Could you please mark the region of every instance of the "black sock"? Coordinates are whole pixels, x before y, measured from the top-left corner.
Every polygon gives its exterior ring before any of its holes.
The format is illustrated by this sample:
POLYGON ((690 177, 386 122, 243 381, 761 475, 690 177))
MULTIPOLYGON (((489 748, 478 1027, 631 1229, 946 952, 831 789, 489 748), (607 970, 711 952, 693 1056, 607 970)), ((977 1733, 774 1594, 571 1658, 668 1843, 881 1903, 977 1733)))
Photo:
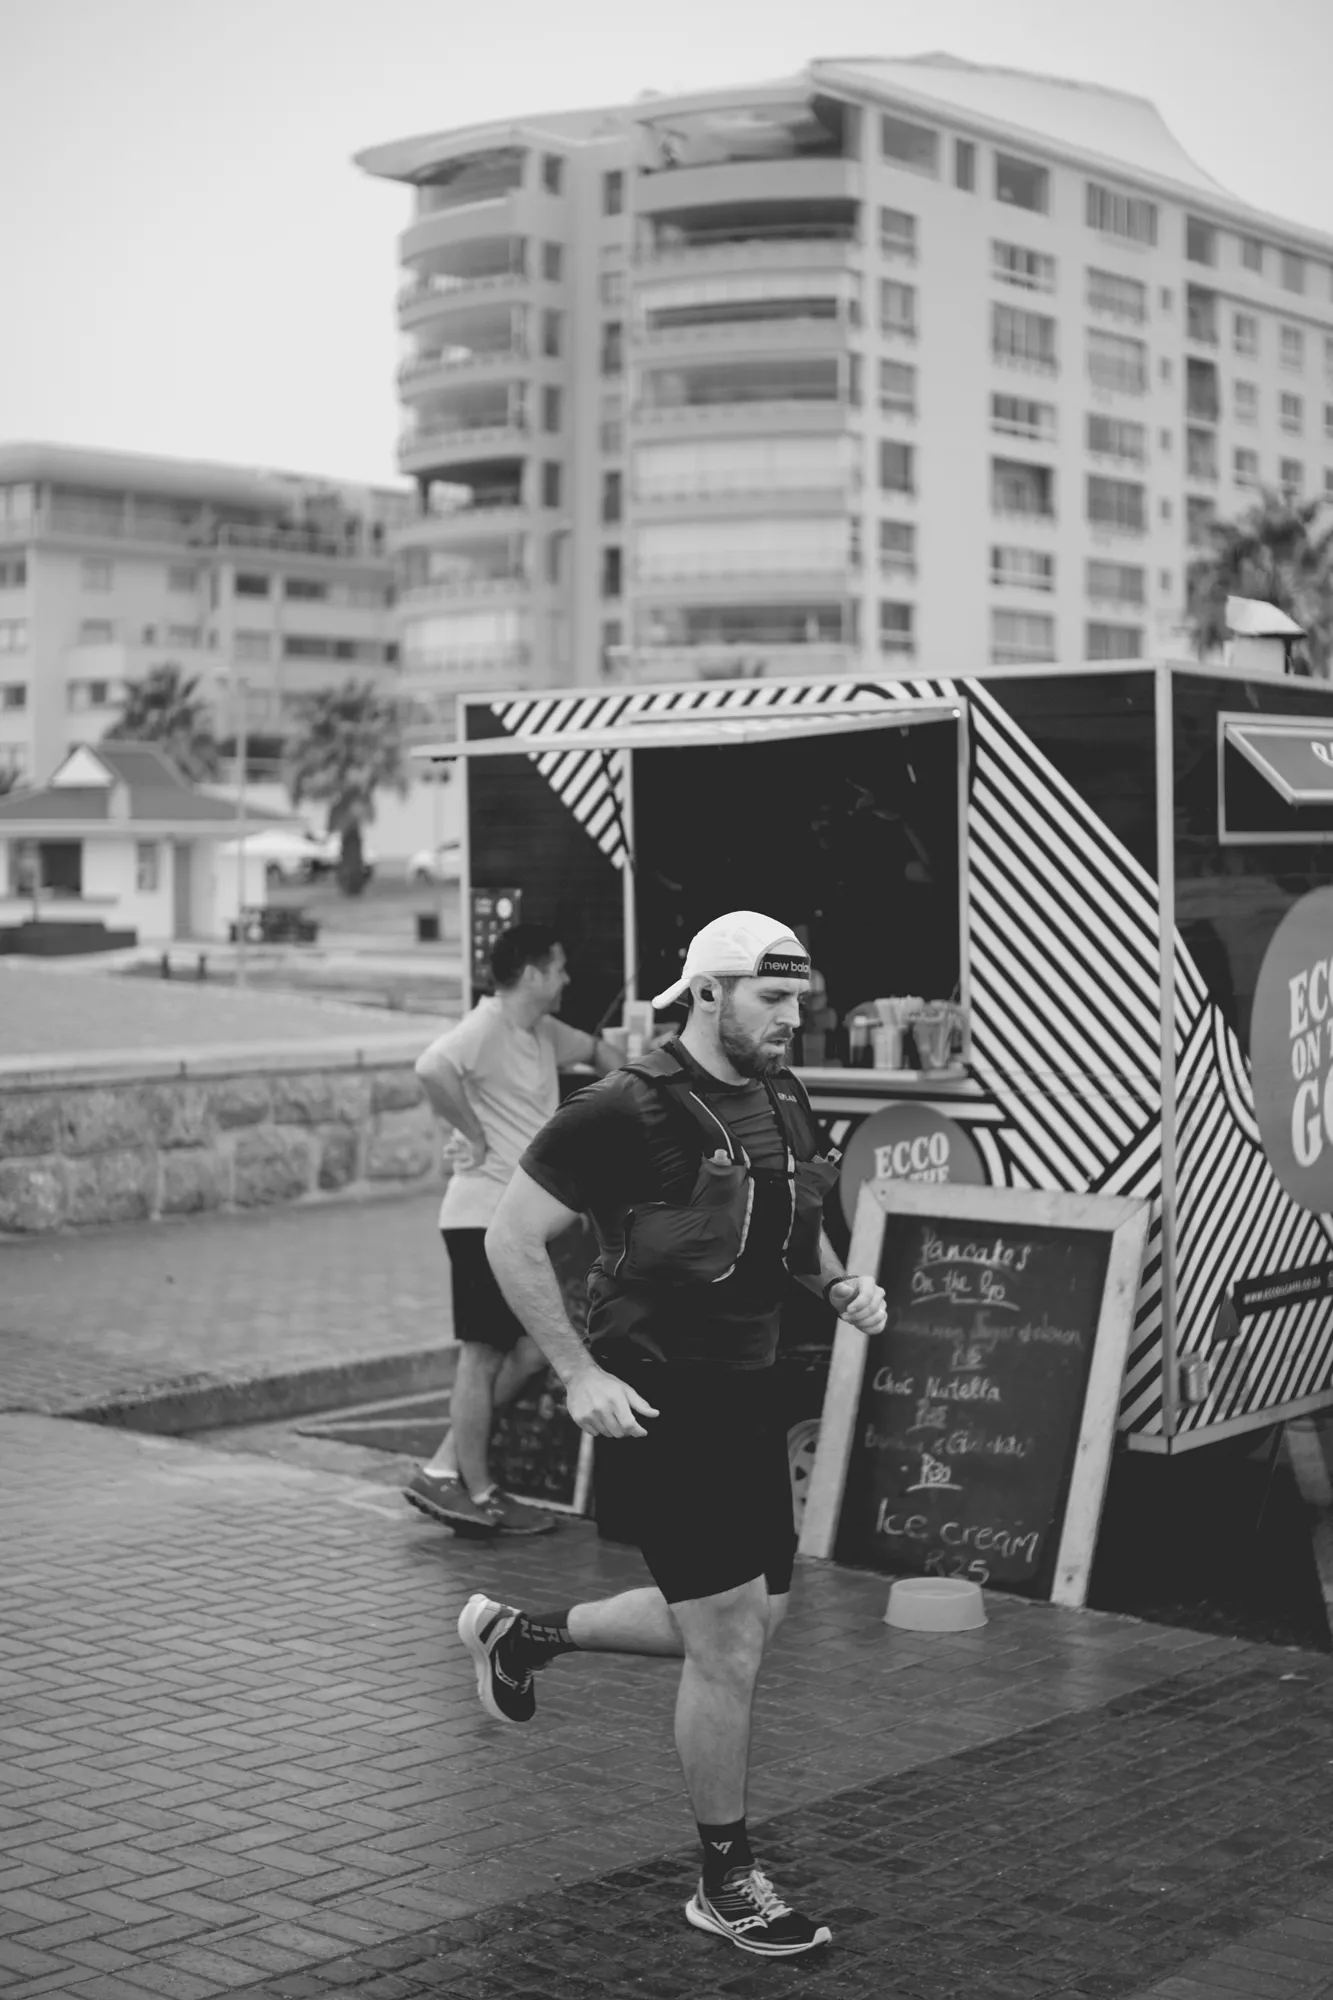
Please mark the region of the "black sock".
POLYGON ((521 1641, 530 1666, 541 1667, 558 1655, 578 1649, 567 1630, 570 1611, 566 1609, 538 1614, 522 1614, 520 1628, 521 1641))
POLYGON ((723 1824, 697 1823, 703 1850, 703 1885, 706 1893, 720 1888, 725 1877, 733 1868, 753 1866, 745 1818, 723 1824))

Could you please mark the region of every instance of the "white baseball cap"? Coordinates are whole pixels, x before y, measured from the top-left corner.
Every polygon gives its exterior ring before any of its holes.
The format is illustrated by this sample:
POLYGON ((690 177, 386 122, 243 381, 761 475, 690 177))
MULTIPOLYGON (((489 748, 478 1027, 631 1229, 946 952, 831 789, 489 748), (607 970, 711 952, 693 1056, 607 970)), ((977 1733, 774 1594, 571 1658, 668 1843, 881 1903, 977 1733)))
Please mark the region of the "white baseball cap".
POLYGON ((787 925, 753 911, 734 911, 714 919, 695 934, 690 943, 679 979, 652 999, 654 1009, 662 1009, 682 997, 694 976, 707 974, 751 977, 809 978, 810 958, 806 948, 787 925))

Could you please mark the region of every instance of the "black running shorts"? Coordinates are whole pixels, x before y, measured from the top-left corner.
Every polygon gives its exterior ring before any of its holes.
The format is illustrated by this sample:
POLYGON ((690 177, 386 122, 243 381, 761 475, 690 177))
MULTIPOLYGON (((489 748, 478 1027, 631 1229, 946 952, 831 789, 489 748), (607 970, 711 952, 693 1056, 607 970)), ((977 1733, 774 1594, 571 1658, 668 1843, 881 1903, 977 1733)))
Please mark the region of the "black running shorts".
POLYGON ((663 1365, 630 1357, 618 1346, 614 1359, 598 1357, 610 1372, 633 1384, 661 1414, 641 1418, 647 1437, 598 1441, 598 1464, 606 1453, 629 1538, 637 1541, 655 1583, 670 1604, 716 1595, 763 1576, 771 1596, 786 1593, 791 1587, 796 1543, 785 1425, 778 1411, 774 1371, 663 1365))
POLYGON ((504 1299, 485 1253, 485 1230, 480 1228, 441 1229, 451 1267, 454 1332, 458 1341, 482 1344, 504 1352, 512 1351, 525 1332, 504 1299))

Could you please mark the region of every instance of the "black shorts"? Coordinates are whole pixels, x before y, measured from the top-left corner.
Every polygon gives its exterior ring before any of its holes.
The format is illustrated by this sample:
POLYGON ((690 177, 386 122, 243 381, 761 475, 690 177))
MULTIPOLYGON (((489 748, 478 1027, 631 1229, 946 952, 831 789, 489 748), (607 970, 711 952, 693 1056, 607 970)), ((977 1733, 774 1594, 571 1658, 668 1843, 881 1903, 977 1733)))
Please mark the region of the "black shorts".
POLYGON ((791 1587, 796 1541, 785 1425, 778 1412, 774 1371, 667 1365, 624 1358, 623 1348, 602 1364, 640 1391, 661 1414, 642 1418, 647 1437, 599 1441, 598 1462, 605 1453, 631 1539, 637 1541, 655 1583, 670 1604, 712 1596, 763 1576, 771 1595, 785 1594, 791 1587))
POLYGON ((484 1228, 442 1228, 441 1232, 450 1258, 454 1329, 458 1341, 486 1345, 502 1352, 510 1352, 524 1336, 524 1329, 505 1301, 486 1256, 484 1228))

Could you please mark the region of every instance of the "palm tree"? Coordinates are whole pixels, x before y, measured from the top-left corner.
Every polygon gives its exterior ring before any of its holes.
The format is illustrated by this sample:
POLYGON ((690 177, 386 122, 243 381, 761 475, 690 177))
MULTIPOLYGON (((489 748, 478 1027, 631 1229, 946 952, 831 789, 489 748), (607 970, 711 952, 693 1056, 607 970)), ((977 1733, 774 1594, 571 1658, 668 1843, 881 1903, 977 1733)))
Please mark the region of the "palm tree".
POLYGON ((1320 499, 1299 504, 1287 496, 1265 491, 1259 504, 1238 521, 1211 524, 1212 551, 1190 566, 1188 618, 1199 655, 1226 642, 1225 599, 1232 594, 1274 604, 1304 628, 1306 637, 1292 646, 1296 670, 1327 679, 1333 654, 1333 526, 1317 533, 1315 524, 1324 504, 1320 499))
POLYGON ((221 769, 221 756, 214 733, 208 702, 198 694, 199 676, 187 677, 177 664, 153 667, 142 680, 127 682, 118 717, 106 734, 108 738, 156 743, 163 748, 190 781, 216 779, 221 769))
POLYGON ((379 693, 373 683, 348 680, 343 686, 314 692, 300 703, 285 754, 285 780, 293 805, 298 806, 306 799, 328 802, 327 830, 342 837, 337 879, 345 895, 361 894, 369 874, 363 862, 362 831, 374 818, 376 791, 389 786, 403 796, 409 789, 399 707, 379 693))

